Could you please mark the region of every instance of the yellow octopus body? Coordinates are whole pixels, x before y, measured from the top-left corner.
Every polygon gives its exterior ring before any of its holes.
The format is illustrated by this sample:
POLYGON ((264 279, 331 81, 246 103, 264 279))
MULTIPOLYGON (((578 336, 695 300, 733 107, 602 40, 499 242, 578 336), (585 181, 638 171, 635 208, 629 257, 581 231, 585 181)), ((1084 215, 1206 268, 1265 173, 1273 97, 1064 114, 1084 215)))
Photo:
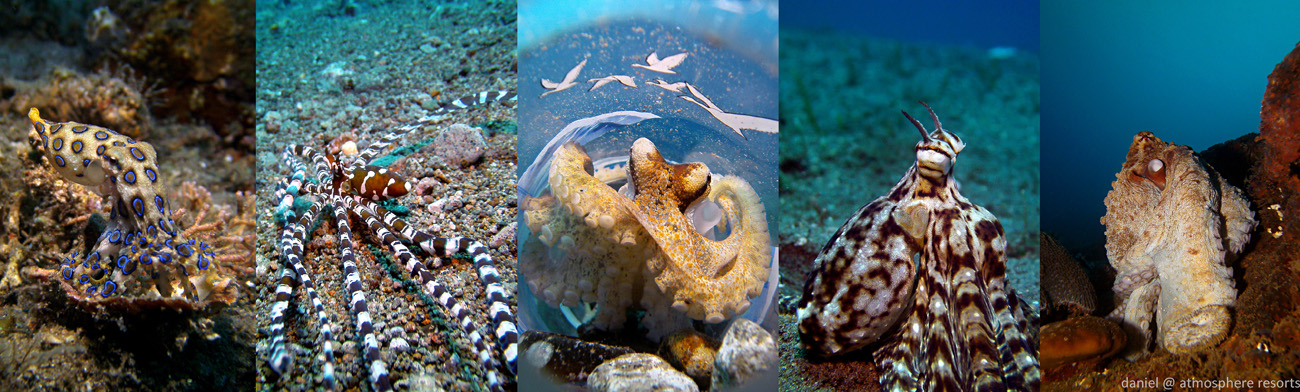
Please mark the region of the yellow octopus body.
POLYGON ((579 144, 569 143, 556 150, 549 174, 551 194, 523 202, 527 223, 537 242, 551 250, 546 252, 521 246, 521 270, 533 291, 549 304, 572 306, 582 302, 597 304, 593 325, 605 329, 621 328, 627 309, 637 303, 648 312, 642 321, 654 339, 688 325, 689 318, 716 323, 744 312, 750 305, 749 299, 761 294, 771 258, 770 241, 763 208, 754 190, 737 177, 711 175, 702 164, 667 165, 649 140, 641 139, 632 145, 628 187, 636 190, 632 199, 595 177, 591 159, 579 144), (720 241, 709 240, 698 233, 684 212, 690 204, 705 200, 718 204, 732 230, 728 237, 720 241))
POLYGON ((745 312, 750 305, 749 299, 761 294, 771 256, 768 231, 764 217, 765 213, 752 188, 738 177, 724 176, 713 179, 707 167, 700 163, 668 164, 649 140, 642 138, 635 141, 631 149, 629 171, 636 193, 632 210, 637 219, 658 244, 663 257, 651 258, 649 266, 660 289, 673 298, 672 308, 694 319, 717 323, 745 312), (718 204, 737 230, 721 242, 702 237, 683 212, 693 201, 705 196, 718 204))
POLYGON ((47 160, 53 169, 68 180, 89 187, 108 199, 112 207, 108 226, 92 250, 79 261, 76 253, 64 259, 63 277, 85 287, 87 295, 99 294, 106 298, 116 293, 119 283, 131 278, 141 281, 154 288, 164 297, 179 293, 194 301, 207 294, 210 284, 206 279, 215 277, 208 268, 216 256, 207 244, 183 239, 166 200, 162 195, 155 149, 150 143, 136 140, 106 128, 74 122, 50 122, 40 117, 38 109, 33 108, 28 112, 34 132, 39 138, 38 146, 49 155, 47 160), (202 270, 208 270, 206 274, 191 276, 202 270), (137 268, 145 270, 134 274, 137 268))

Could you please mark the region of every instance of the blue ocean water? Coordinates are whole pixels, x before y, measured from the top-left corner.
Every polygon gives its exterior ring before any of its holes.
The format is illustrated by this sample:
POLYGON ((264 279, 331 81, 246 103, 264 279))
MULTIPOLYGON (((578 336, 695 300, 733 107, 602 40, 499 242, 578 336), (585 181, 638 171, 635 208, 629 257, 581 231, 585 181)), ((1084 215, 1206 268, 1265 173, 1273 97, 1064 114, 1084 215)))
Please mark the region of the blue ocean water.
POLYGON ((1039 51, 1039 2, 1021 0, 1012 2, 970 1, 948 0, 921 3, 911 2, 832 0, 816 2, 816 6, 808 4, 785 4, 781 7, 781 28, 794 27, 808 29, 830 29, 850 33, 902 40, 984 48, 1011 47, 1032 52, 1039 51))
POLYGON ((1136 133, 1147 129, 1167 142, 1187 145, 1199 152, 1210 146, 1258 130, 1260 102, 1271 70, 1300 40, 1300 3, 1277 1, 1240 3, 1165 1, 1143 2, 1044 2, 1042 6, 1042 178, 1042 227, 1071 249, 1099 245, 1104 241, 1104 228, 1098 221, 1105 214, 1104 199, 1136 133))

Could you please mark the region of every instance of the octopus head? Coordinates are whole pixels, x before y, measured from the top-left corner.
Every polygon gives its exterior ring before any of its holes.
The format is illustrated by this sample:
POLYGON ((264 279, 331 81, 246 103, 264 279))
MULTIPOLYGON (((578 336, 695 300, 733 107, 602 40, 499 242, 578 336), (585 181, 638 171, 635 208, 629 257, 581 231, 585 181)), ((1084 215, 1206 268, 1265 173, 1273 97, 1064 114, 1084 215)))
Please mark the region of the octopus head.
POLYGON ((704 164, 698 163, 671 164, 666 161, 651 141, 645 138, 639 138, 634 142, 629 155, 629 177, 638 194, 645 193, 652 195, 664 195, 674 201, 679 211, 685 211, 692 202, 707 194, 710 181, 710 170, 704 164))
POLYGON ((943 128, 937 116, 929 106, 921 102, 929 111, 936 129, 931 133, 926 130, 922 124, 904 111, 903 113, 921 133, 923 138, 916 146, 917 168, 922 176, 937 183, 944 181, 951 172, 957 156, 965 147, 964 142, 955 134, 943 128))
POLYGON ((1161 156, 1168 145, 1149 131, 1144 131, 1135 136, 1133 145, 1130 147, 1128 167, 1131 162, 1133 167, 1130 178, 1133 182, 1149 181, 1163 191, 1166 186, 1166 176, 1168 164, 1161 156))

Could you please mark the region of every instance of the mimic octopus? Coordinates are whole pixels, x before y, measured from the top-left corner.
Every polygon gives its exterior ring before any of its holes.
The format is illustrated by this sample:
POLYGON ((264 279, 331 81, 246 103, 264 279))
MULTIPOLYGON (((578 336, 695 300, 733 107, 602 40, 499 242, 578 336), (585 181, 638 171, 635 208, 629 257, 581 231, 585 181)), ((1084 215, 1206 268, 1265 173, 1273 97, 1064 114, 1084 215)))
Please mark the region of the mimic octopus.
POLYGON ((704 163, 667 163, 651 141, 642 137, 632 144, 627 170, 629 183, 620 192, 595 177, 592 160, 581 145, 571 142, 557 149, 549 174, 550 194, 525 201, 527 222, 536 242, 526 246, 520 258, 522 271, 534 293, 551 306, 595 303, 598 311, 591 324, 602 329, 620 329, 626 320, 626 311, 637 302, 648 312, 641 321, 655 340, 676 330, 690 326, 689 318, 715 324, 745 312, 764 287, 771 258, 770 240, 764 209, 755 191, 740 177, 712 174, 704 163), (704 224, 692 222, 697 210, 709 203, 720 209, 728 234, 719 241, 701 234, 704 224))
POLYGON ((1167 143, 1145 130, 1134 137, 1125 161, 1105 200, 1107 212, 1100 222, 1106 226, 1107 255, 1117 274, 1113 288, 1117 305, 1110 318, 1121 322, 1130 335, 1130 360, 1150 349, 1153 312, 1155 317, 1159 346, 1175 353, 1190 353, 1214 346, 1226 336, 1231 323, 1230 308, 1234 306, 1236 295, 1231 268, 1225 261, 1225 248, 1235 253, 1240 252, 1248 241, 1256 221, 1246 198, 1186 146, 1167 143))
POLYGON ((62 261, 62 278, 73 282, 89 297, 97 295, 105 299, 123 293, 152 295, 166 298, 177 297, 197 302, 206 299, 212 292, 233 289, 229 279, 220 279, 211 266, 217 255, 208 243, 186 240, 167 201, 162 195, 155 149, 150 143, 139 141, 106 128, 74 122, 50 122, 40 117, 38 109, 33 108, 28 112, 35 136, 40 137, 34 143, 47 154, 49 165, 63 177, 93 190, 107 199, 112 208, 107 227, 99 237, 93 249, 81 258, 76 251, 62 261))
POLYGON ((881 344, 874 354, 882 386, 891 390, 1036 390, 1041 380, 1035 338, 1031 336, 1027 307, 1006 284, 1006 242, 1001 224, 987 209, 971 203, 960 193, 951 169, 965 144, 958 136, 943 128, 933 110, 929 110, 936 129, 928 133, 920 122, 903 113, 922 134, 922 140, 915 146, 916 162, 890 191, 859 209, 832 237, 816 258, 816 268, 807 280, 797 309, 803 347, 823 356, 847 354, 877 341, 881 344))

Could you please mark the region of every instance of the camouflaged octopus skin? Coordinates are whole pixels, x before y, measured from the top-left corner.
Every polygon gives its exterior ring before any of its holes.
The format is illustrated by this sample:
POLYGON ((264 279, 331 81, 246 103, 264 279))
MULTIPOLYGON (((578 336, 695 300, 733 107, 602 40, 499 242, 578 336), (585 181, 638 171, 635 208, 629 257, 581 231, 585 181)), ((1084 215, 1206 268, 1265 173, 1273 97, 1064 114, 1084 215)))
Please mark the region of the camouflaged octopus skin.
POLYGON ((1120 322, 1130 334, 1127 358, 1134 359, 1151 349, 1151 321, 1155 315, 1158 345, 1174 353, 1190 353, 1214 346, 1225 338, 1231 324, 1230 310, 1234 305, 1236 296, 1231 267, 1225 263, 1225 246, 1235 254, 1243 249, 1256 222, 1244 195, 1202 161, 1186 146, 1170 144, 1145 131, 1135 135, 1125 162, 1105 200, 1107 212, 1100 222, 1106 226, 1107 256, 1118 272, 1113 287, 1116 298, 1116 308, 1109 317, 1120 322))
POLYGON ((930 110, 936 129, 932 134, 908 114, 904 113, 923 135, 915 149, 917 161, 889 193, 862 207, 827 243, 816 259, 816 269, 806 282, 798 313, 803 347, 826 357, 849 353, 877 341, 882 342, 873 357, 881 373, 880 383, 888 390, 1037 390, 1040 380, 1036 344, 1028 334, 1029 322, 1013 290, 1005 285, 1005 240, 1001 225, 989 211, 963 198, 951 173, 957 154, 966 146, 958 136, 942 128, 936 115, 930 110))

